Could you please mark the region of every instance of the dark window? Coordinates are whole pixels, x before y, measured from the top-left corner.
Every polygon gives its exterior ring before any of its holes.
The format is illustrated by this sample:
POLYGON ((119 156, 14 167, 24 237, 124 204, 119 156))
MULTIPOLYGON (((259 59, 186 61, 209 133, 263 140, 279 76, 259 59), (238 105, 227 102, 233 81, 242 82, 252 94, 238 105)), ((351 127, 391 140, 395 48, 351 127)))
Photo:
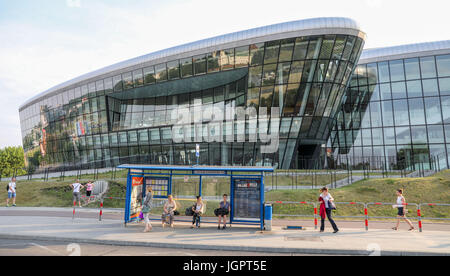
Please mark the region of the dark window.
POLYGON ((194 57, 193 61, 194 63, 194 71, 195 75, 204 74, 206 73, 207 66, 206 65, 206 56, 204 55, 201 55, 194 57))
POLYGON ((155 74, 155 70, 153 66, 145 68, 144 69, 144 80, 145 84, 151 84, 155 83, 156 79, 155 74))
POLYGON ((182 78, 189 77, 193 76, 193 67, 192 58, 186 58, 181 60, 181 74, 182 78))
POLYGON ((220 51, 214 51, 216 52, 209 53, 208 56, 208 72, 215 72, 220 71, 219 59, 220 57, 220 51))
POLYGON ((267 42, 265 46, 264 64, 275 63, 277 62, 279 57, 280 41, 274 41, 270 42, 267 42))

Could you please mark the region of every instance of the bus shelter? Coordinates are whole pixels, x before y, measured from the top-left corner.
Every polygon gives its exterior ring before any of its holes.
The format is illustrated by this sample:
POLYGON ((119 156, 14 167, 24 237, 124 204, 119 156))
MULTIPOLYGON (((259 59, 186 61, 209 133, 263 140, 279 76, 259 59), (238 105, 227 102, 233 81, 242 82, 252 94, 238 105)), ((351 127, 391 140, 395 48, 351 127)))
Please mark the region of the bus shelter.
POLYGON ((203 177, 220 177, 229 179, 230 187, 230 204, 231 208, 230 219, 230 224, 240 224, 259 225, 263 231, 264 227, 264 179, 265 173, 274 171, 272 167, 233 167, 211 166, 181 166, 159 165, 127 165, 120 165, 118 168, 128 170, 127 181, 125 213, 125 225, 131 222, 138 220, 141 208, 142 200, 145 196, 147 186, 151 185, 155 199, 166 199, 169 195, 178 196, 172 194, 172 185, 174 177, 187 177, 194 176, 199 178, 198 193, 191 196, 202 196, 203 177))

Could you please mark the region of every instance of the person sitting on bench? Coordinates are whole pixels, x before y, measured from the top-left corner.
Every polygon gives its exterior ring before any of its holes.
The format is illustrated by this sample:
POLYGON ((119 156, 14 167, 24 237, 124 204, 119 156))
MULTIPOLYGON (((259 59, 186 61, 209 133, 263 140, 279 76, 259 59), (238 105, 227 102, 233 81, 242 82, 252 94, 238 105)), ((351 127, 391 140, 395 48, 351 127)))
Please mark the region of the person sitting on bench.
POLYGON ((223 218, 223 227, 222 229, 224 230, 226 229, 227 219, 227 215, 230 213, 231 209, 230 204, 227 200, 228 195, 226 194, 224 194, 223 196, 223 200, 224 201, 220 202, 219 209, 217 209, 217 216, 219 217, 219 221, 218 230, 220 230, 221 228, 221 222, 223 218))
POLYGON ((169 194, 168 199, 164 206, 164 210, 162 216, 162 227, 165 228, 165 226, 167 219, 169 219, 169 223, 171 228, 175 227, 174 226, 174 219, 175 213, 174 213, 177 209, 177 205, 175 201, 173 200, 173 196, 169 194))
POLYGON ((199 197, 198 195, 196 204, 192 207, 193 215, 193 219, 191 229, 193 229, 195 224, 195 227, 200 228, 200 218, 201 216, 204 212, 204 204, 200 195, 199 197))

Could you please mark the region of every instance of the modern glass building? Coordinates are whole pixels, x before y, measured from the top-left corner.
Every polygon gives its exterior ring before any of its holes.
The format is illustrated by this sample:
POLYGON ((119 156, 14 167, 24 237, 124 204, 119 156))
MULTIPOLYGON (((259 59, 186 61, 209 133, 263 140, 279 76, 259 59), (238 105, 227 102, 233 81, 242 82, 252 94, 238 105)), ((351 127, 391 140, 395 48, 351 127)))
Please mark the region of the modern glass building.
POLYGON ((330 137, 334 157, 338 159, 341 164, 347 163, 356 168, 368 166, 373 169, 380 169, 385 168, 415 170, 417 164, 425 164, 425 169, 439 166, 441 168, 449 167, 450 147, 450 41, 435 42, 366 50, 363 53, 352 79, 345 99, 337 118, 338 122, 330 137))
POLYGON ((343 18, 318 18, 285 23, 229 34, 184 45, 153 53, 113 65, 79 77, 50 89, 25 102, 19 109, 27 165, 37 169, 49 168, 62 169, 113 167, 125 163, 142 163, 187 165, 196 164, 196 144, 200 144, 200 163, 212 165, 251 165, 291 168, 302 167, 302 159, 313 159, 323 154, 332 129, 336 126, 336 116, 341 109, 350 81, 364 46, 365 35, 354 20, 343 18), (180 135, 187 139, 181 142, 173 138, 173 126, 179 125, 181 110, 190 112, 195 120, 184 125, 180 135), (279 136, 279 144, 275 153, 261 150, 267 141, 255 139, 256 133, 279 136), (256 114, 247 114, 242 121, 233 112, 237 107, 254 108, 256 114), (258 110, 276 107, 280 110, 263 117, 258 110), (211 128, 212 123, 220 123, 218 128, 211 128), (211 136, 220 138, 211 142, 211 136), (226 116, 217 116, 219 112, 226 116))

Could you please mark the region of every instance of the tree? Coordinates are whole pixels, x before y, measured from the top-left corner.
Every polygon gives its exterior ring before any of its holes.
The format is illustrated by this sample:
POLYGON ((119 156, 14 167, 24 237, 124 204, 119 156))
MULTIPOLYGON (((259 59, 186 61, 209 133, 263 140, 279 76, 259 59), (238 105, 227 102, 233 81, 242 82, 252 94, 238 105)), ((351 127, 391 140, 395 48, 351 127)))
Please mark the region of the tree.
POLYGON ((18 146, 19 147, 7 147, 3 149, 0 149, 0 173, 2 177, 11 177, 15 175, 23 175, 27 173, 23 170, 24 164, 24 151, 22 147, 18 146))

